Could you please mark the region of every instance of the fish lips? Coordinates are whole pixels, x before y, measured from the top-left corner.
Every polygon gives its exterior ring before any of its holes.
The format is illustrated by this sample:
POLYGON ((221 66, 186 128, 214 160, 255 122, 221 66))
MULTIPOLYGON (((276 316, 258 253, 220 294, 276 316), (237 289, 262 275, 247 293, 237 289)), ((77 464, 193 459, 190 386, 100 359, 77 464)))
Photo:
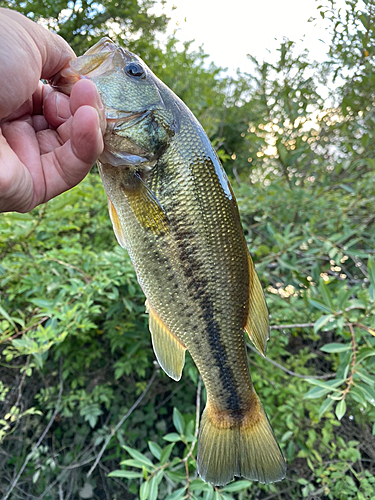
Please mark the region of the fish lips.
MULTIPOLYGON (((132 154, 128 152, 114 149, 110 145, 106 144, 103 152, 99 157, 99 161, 104 164, 109 164, 115 167, 127 166, 128 167, 136 167, 141 166, 146 163, 148 164, 154 160, 154 154, 151 158, 147 155, 140 155, 132 154)), ((116 110, 108 110, 107 108, 106 113, 107 125, 106 134, 110 134, 121 128, 121 130, 132 127, 139 123, 148 117, 151 112, 149 109, 138 112, 122 112, 120 113, 116 110), (117 118, 113 118, 114 115, 117 118)))

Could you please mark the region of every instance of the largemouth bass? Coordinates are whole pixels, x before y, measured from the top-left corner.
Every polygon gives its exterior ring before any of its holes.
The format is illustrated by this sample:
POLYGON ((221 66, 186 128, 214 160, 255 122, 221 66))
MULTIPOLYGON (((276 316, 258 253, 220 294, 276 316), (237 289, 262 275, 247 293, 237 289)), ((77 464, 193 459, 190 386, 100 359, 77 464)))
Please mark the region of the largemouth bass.
POLYGON ((109 211, 118 243, 127 249, 136 271, 138 280, 145 294, 153 347, 159 364, 170 377, 179 381, 184 366, 185 350, 189 351, 203 379, 207 393, 207 404, 202 416, 197 453, 198 471, 203 480, 216 485, 224 485, 237 476, 268 483, 284 479, 286 469, 284 460, 260 401, 252 385, 245 347, 244 330, 257 348, 264 355, 268 336, 268 315, 262 289, 246 245, 235 198, 227 177, 211 144, 200 124, 182 101, 156 77, 139 57, 115 45, 110 39, 104 38, 83 55, 74 60, 57 83, 62 89, 65 77, 67 82, 83 77, 91 79, 97 87, 105 109, 108 126, 104 137, 105 149, 98 162, 100 174, 108 197, 109 211))

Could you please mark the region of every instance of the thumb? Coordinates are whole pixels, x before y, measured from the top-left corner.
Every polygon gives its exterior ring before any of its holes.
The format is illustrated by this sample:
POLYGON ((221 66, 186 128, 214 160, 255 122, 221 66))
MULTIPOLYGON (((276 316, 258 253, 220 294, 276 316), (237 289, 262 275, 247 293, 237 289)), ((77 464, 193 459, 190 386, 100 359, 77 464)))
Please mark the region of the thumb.
POLYGON ((70 59, 75 57, 74 52, 63 38, 47 30, 16 11, 0 8, 0 62, 2 73, 6 78, 2 84, 2 91, 0 95, 0 119, 7 116, 31 98, 36 89, 41 78, 48 79, 67 65, 70 59))

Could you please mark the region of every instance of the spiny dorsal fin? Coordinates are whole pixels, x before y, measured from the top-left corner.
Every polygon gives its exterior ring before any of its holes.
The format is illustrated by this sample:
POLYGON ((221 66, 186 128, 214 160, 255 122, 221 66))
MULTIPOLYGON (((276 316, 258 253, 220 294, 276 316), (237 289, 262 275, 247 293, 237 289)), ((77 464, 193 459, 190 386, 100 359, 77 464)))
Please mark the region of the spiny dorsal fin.
POLYGON ((263 356, 265 356, 266 350, 266 344, 269 337, 269 331, 268 312, 262 287, 258 277, 252 260, 250 254, 248 254, 249 268, 249 305, 248 316, 244 327, 254 345, 263 356))
POLYGON ((149 328, 151 333, 153 346, 156 357, 160 365, 168 376, 177 381, 180 380, 185 361, 185 346, 173 335, 146 300, 146 310, 149 314, 149 328))
POLYGON ((119 244, 124 248, 126 247, 125 237, 122 228, 118 215, 114 206, 108 197, 108 207, 110 216, 113 226, 114 232, 119 244))
POLYGON ((123 186, 123 191, 136 218, 140 224, 144 229, 152 230, 155 234, 166 233, 168 230, 168 219, 164 210, 153 192, 141 178, 138 174, 136 174, 131 185, 127 186, 123 186))

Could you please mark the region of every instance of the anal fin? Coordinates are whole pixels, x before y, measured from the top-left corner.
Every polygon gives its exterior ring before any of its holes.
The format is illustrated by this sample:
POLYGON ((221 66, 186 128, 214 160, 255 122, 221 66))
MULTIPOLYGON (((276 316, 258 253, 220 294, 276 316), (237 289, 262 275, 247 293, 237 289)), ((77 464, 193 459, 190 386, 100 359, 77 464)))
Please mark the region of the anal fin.
POLYGON ((248 254, 249 270, 249 306, 247 319, 244 327, 254 345, 261 354, 265 357, 266 349, 266 344, 269 337, 269 326, 267 305, 266 304, 262 287, 258 277, 252 260, 250 254, 248 254))
POLYGON ((149 328, 151 333, 153 348, 157 359, 160 365, 167 375, 176 381, 180 380, 185 361, 185 346, 175 337, 156 313, 146 300, 146 310, 149 314, 149 328))

